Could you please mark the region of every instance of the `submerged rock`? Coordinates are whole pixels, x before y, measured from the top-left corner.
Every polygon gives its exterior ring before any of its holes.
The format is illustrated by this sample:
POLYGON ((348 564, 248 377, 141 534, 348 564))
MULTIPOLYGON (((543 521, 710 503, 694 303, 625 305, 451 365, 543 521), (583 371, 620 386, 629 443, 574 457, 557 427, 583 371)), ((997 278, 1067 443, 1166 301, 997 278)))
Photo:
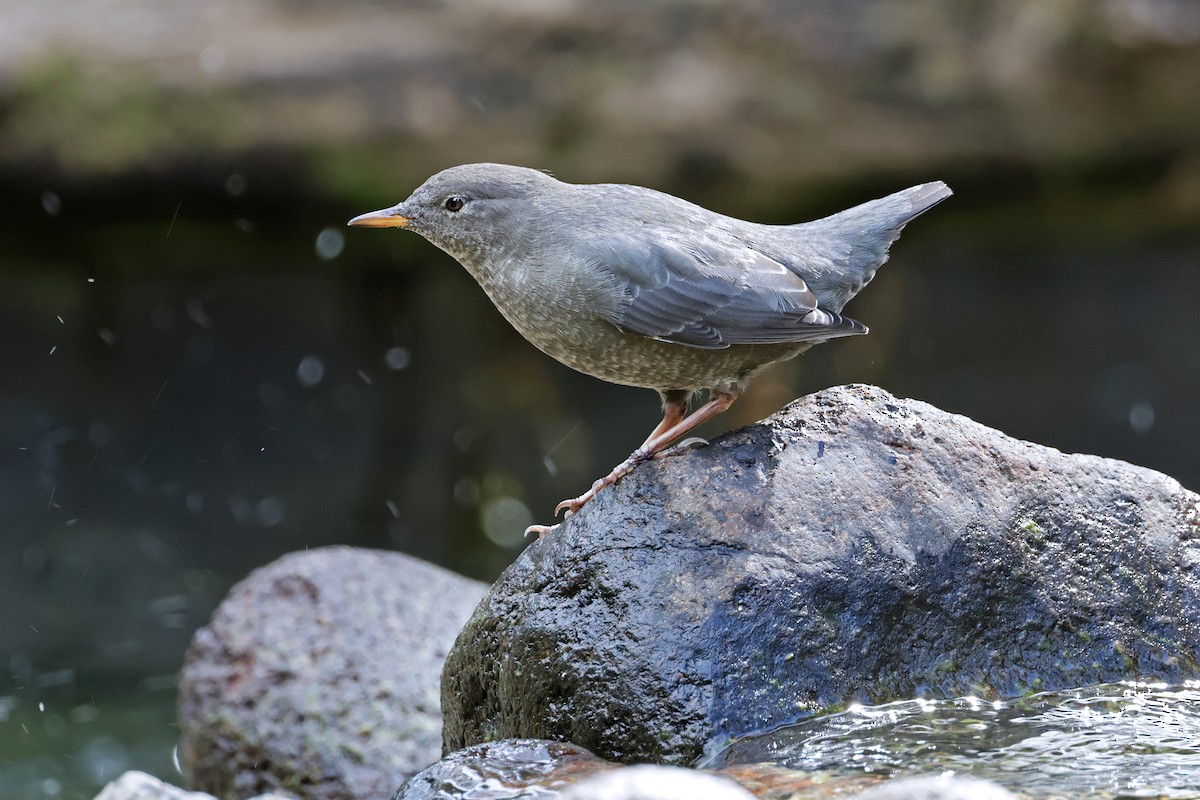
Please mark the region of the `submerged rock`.
POLYGON ((916 696, 1003 696, 1133 678, 1178 682, 1200 674, 1200 497, 1159 473, 1096 456, 1074 455, 1008 437, 971 420, 867 386, 848 386, 802 398, 768 420, 723 437, 711 446, 642 466, 514 562, 479 606, 447 659, 441 688, 447 750, 508 736, 570 740, 612 760, 686 763, 722 741, 855 701, 874 703, 916 696))
POLYGON ((308 799, 386 798, 409 776, 440 757, 440 714, 436 687, 443 659, 461 625, 485 591, 487 586, 402 554, 338 547, 292 553, 253 573, 230 592, 208 626, 198 631, 187 654, 180 681, 180 763, 191 786, 219 796, 242 797, 266 791, 282 791, 308 799))

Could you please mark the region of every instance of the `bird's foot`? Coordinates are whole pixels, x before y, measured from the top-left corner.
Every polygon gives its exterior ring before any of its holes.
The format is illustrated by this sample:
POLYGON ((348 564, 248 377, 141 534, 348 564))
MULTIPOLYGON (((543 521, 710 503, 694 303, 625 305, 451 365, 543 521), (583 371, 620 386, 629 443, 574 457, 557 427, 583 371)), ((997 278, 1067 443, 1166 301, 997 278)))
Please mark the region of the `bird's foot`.
MULTIPOLYGON (((562 501, 555 507, 555 515, 563 514, 567 517, 577 513, 603 489, 618 482, 640 464, 657 456, 681 453, 694 444, 708 444, 705 440, 695 437, 685 439, 674 447, 664 450, 670 443, 689 432, 698 425, 727 409, 741 392, 738 384, 732 384, 722 389, 713 389, 709 401, 690 415, 680 419, 686 409, 686 403, 672 403, 665 409, 663 421, 642 445, 605 477, 595 482, 589 490, 580 496, 562 501)), ((541 537, 553 530, 553 526, 530 526, 526 533, 536 533, 541 537)))
POLYGON ((599 491, 611 484, 604 482, 608 479, 602 479, 595 482, 589 490, 580 496, 561 501, 555 508, 554 512, 555 516, 565 514, 564 518, 568 518, 579 511, 587 503, 596 496, 599 491))
POLYGON ((707 446, 710 442, 700 437, 690 437, 666 449, 654 454, 650 457, 655 459, 680 455, 688 451, 694 446, 707 446))
POLYGON ((555 507, 555 515, 565 512, 565 516, 569 517, 580 510, 602 490, 607 487, 615 484, 632 471, 637 465, 654 457, 652 452, 643 447, 636 451, 632 455, 619 465, 608 475, 594 482, 591 488, 580 496, 562 501, 555 507))
POLYGON ((560 526, 557 524, 548 526, 544 525, 534 524, 526 528, 524 535, 527 539, 530 535, 536 534, 539 540, 556 530, 560 526))

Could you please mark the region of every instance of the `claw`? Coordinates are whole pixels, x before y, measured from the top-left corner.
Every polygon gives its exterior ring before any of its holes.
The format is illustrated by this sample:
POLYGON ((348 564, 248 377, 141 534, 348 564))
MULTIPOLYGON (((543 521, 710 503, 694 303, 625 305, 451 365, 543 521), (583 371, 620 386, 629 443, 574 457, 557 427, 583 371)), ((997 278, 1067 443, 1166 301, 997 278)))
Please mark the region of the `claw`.
MULTIPOLYGON (((670 455, 682 452, 694 444, 708 444, 705 440, 695 437, 689 438, 668 450, 664 449, 673 441, 691 431, 698 425, 727 409, 740 394, 740 386, 735 383, 723 388, 714 388, 707 403, 692 414, 685 416, 687 406, 682 394, 670 392, 665 395, 664 418, 642 445, 607 476, 595 482, 589 490, 578 497, 562 501, 555 507, 555 516, 564 513, 568 517, 578 512, 602 490, 617 483, 642 463, 662 455, 670 455)), ((540 538, 557 526, 530 526, 526 534, 537 532, 540 538)))
POLYGON ((526 528, 524 535, 526 538, 533 534, 536 534, 539 540, 543 538, 550 533, 554 531, 559 527, 557 524, 548 526, 535 524, 526 528))
POLYGON ((679 455, 687 451, 693 446, 707 446, 710 442, 700 437, 690 437, 681 441, 667 449, 655 453, 652 458, 659 458, 679 455))
POLYGON ((581 498, 572 498, 560 502, 555 508, 553 516, 557 516, 565 512, 568 517, 579 510, 582 506, 581 498))

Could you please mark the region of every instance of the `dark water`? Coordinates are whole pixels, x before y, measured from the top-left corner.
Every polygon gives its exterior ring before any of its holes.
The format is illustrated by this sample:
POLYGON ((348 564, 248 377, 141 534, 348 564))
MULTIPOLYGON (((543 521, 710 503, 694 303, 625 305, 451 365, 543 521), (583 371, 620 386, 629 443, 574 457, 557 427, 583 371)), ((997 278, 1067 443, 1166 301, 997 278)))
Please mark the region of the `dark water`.
POLYGON ((1044 693, 1017 700, 987 701, 972 697, 943 700, 910 700, 875 706, 860 706, 737 742, 709 760, 712 766, 767 762, 802 770, 899 775, 951 772, 989 779, 1032 797, 1200 797, 1200 682, 1177 686, 1123 683, 1044 693))
POLYGON ((14 800, 26 798, 91 798, 107 783, 128 769, 137 769, 158 775, 176 784, 181 782, 171 760, 178 733, 174 720, 175 677, 171 674, 141 677, 83 676, 62 672, 38 674, 35 686, 19 687, 0 699, 0 797, 14 800))
MULTIPOLYGON (((460 268, 413 235, 343 229, 346 218, 399 198, 349 198, 315 190, 288 170, 260 162, 201 165, 188 172, 71 184, 30 172, 1 184, 7 225, 0 232, 0 602, 12 612, 0 616, 0 796, 91 797, 118 766, 149 770, 171 781, 173 681, 190 638, 236 579, 287 551, 336 543, 400 549, 483 579, 494 578, 523 545, 520 532, 623 458, 658 419, 654 393, 602 384, 551 362, 514 334, 460 268)), ((959 194, 906 232, 887 267, 847 311, 873 328, 862 340, 826 345, 759 378, 734 409, 702 434, 758 420, 799 395, 843 382, 871 382, 1047 445, 1127 459, 1200 487, 1200 417, 1194 410, 1200 391, 1200 229, 1160 226, 1153 207, 1131 203, 1146 185, 1109 186, 1138 216, 1098 215, 1089 187, 1010 186, 1005 174, 939 173, 959 194)), ((811 218, 931 176, 883 176, 731 212, 773 221, 811 218)))

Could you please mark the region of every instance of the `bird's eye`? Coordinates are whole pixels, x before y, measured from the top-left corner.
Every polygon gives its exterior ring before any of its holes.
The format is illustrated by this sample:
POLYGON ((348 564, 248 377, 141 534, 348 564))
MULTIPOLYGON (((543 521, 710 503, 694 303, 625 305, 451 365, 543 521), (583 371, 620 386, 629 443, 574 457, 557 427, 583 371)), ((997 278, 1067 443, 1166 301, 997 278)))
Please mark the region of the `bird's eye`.
POLYGON ((452 195, 447 198, 444 202, 444 208, 451 212, 456 212, 462 209, 466 201, 462 196, 452 195))

